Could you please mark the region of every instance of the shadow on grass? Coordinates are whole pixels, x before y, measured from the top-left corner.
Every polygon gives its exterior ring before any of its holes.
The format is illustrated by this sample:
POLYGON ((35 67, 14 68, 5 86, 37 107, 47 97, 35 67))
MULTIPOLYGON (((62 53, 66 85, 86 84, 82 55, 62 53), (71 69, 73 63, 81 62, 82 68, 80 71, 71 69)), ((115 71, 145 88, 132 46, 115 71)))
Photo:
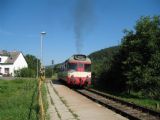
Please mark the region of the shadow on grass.
MULTIPOLYGON (((31 120, 31 116, 33 108, 35 109, 33 110, 35 110, 37 114, 36 115, 38 115, 39 111, 39 107, 37 103, 35 106, 33 106, 36 95, 38 87, 38 85, 36 85, 36 86, 33 93, 31 103, 29 109, 28 120, 31 120)), ((38 120, 38 116, 36 116, 37 118, 37 120, 38 120)))

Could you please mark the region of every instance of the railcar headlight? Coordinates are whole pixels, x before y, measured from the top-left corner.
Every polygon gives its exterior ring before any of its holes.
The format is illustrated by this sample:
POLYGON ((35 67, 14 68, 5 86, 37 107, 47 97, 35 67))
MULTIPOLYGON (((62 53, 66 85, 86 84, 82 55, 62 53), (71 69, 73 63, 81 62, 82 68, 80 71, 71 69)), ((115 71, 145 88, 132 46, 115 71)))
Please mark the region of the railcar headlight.
POLYGON ((75 79, 74 75, 71 75, 71 80, 75 80, 75 79))

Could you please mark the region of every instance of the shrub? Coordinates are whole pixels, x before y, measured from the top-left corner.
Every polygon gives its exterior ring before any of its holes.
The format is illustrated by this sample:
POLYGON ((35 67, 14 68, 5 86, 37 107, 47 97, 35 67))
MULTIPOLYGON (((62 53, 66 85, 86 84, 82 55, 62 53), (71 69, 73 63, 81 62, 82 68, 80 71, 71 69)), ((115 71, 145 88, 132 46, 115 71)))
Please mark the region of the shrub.
POLYGON ((35 77, 35 71, 31 69, 27 68, 22 68, 24 69, 16 70, 15 73, 15 77, 35 77))

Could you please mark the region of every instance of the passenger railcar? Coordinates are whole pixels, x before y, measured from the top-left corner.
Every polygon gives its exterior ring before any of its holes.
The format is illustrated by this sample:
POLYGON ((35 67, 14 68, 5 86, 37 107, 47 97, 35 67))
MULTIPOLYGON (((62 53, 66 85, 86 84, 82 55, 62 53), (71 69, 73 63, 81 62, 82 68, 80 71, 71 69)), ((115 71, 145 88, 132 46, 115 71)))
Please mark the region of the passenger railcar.
POLYGON ((80 55, 74 55, 72 56, 63 63, 62 64, 60 68, 61 69, 58 75, 59 79, 63 80, 64 81, 69 85, 73 85, 85 87, 83 86, 89 86, 91 83, 91 61, 86 55, 82 55, 78 54, 80 55))

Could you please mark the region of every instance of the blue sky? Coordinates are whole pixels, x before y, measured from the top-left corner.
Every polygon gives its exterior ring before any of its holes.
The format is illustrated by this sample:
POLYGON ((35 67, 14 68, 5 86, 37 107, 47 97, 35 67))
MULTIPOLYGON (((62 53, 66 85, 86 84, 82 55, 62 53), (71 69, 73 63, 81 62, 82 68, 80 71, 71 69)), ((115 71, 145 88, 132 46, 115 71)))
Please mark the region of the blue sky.
MULTIPOLYGON (((86 1, 84 0, 0 0, 0 49, 9 51, 16 50, 21 51, 25 54, 31 54, 40 57, 40 32, 45 31, 47 32, 43 42, 44 47, 43 52, 43 57, 45 65, 50 65, 53 58, 56 63, 62 62, 70 56, 77 53, 76 48, 76 42, 75 25, 76 21, 75 19, 78 1, 86 1)), ((85 54, 89 54, 95 51, 108 47, 114 46, 119 44, 123 36, 124 36, 123 31, 125 28, 129 29, 133 29, 136 22, 141 16, 147 16, 160 15, 160 0, 88 0, 87 8, 91 8, 88 11, 82 10, 85 14, 82 18, 85 16, 84 20, 81 20, 85 23, 81 26, 82 28, 82 35, 81 37, 82 43, 81 53, 85 54)))

